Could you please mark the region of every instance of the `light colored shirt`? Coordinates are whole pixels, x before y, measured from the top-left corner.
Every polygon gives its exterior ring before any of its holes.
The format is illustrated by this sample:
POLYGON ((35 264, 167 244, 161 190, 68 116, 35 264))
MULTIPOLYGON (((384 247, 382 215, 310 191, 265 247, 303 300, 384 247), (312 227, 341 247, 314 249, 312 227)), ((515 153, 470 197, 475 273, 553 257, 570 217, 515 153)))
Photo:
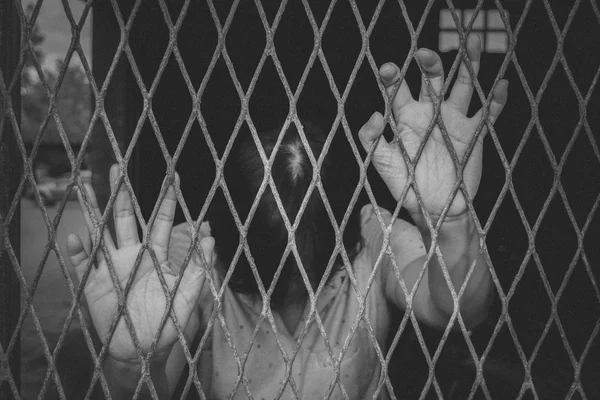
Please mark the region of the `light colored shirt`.
MULTIPOLYGON (((365 245, 353 262, 352 269, 356 285, 365 298, 363 315, 351 277, 346 269, 336 272, 316 299, 316 307, 326 339, 322 334, 314 315, 291 366, 291 375, 283 390, 281 399, 295 399, 291 384, 292 378, 301 399, 322 399, 332 390, 331 399, 343 399, 343 390, 350 399, 371 399, 379 389, 379 399, 388 399, 387 387, 382 385, 381 366, 377 353, 387 355, 386 341, 390 324, 389 303, 384 292, 384 279, 388 278, 389 258, 384 257, 367 290, 376 260, 381 250, 383 233, 372 206, 368 205, 361 209, 361 231, 365 245), (339 365, 339 377, 335 371, 334 364, 348 339, 348 345, 339 365), (333 359, 326 343, 330 345, 333 359)), ((222 302, 222 311, 209 327, 209 323, 215 302, 206 283, 199 300, 202 311, 202 332, 211 329, 201 353, 198 369, 203 389, 210 399, 227 399, 233 391, 235 399, 247 399, 246 387, 241 381, 239 359, 243 361, 244 378, 253 398, 259 400, 276 398, 285 380, 286 365, 279 346, 283 347, 289 360, 297 349, 299 337, 305 327, 311 304, 309 300, 296 331, 290 332, 277 312, 273 310, 274 328, 267 318, 261 318, 263 310, 261 296, 236 293, 225 286, 222 302)), ((398 218, 392 232, 393 250, 400 268, 423 254, 425 250, 414 241, 419 235, 416 227, 398 218)), ((189 245, 189 232, 186 224, 173 228, 178 242, 171 245, 171 259, 182 259, 189 245), (188 237, 186 245, 181 232, 188 237)), ((212 277, 217 290, 221 290, 222 272, 213 268, 212 277)), ((380 208, 385 223, 390 223, 391 213, 380 208)), ((201 227, 201 234, 210 234, 210 229, 206 223, 201 227)))

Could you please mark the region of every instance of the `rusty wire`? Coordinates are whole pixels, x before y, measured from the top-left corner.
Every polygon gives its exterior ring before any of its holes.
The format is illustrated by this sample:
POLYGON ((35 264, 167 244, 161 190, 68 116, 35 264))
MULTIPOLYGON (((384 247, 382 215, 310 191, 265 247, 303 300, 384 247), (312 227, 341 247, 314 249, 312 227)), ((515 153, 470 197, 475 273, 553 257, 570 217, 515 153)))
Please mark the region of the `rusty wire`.
MULTIPOLYGON (((588 135, 594 153, 600 160, 600 153, 587 119, 587 106, 600 75, 599 68, 586 94, 578 90, 563 51, 563 42, 582 0, 576 0, 562 30, 558 26, 548 0, 543 2, 558 43, 553 60, 536 95, 530 89, 515 52, 518 35, 534 0, 528 0, 513 32, 499 0, 494 0, 509 36, 509 47, 493 87, 513 63, 531 106, 531 119, 511 162, 505 155, 487 114, 492 94, 484 95, 465 50, 466 39, 484 2, 479 0, 472 18, 463 29, 452 0, 446 1, 456 25, 460 40, 460 47, 439 97, 434 94, 431 84, 426 81, 434 102, 434 116, 416 156, 411 160, 401 140, 397 140, 410 177, 390 221, 396 220, 409 189, 413 188, 431 233, 432 242, 416 286, 409 292, 389 246, 392 225, 385 222, 378 208, 374 207, 383 235, 383 244, 364 292, 360 288, 340 239, 361 191, 365 190, 373 205, 378 205, 365 172, 372 159, 372 150, 363 162, 344 113, 344 105, 363 62, 368 62, 374 75, 378 77, 378 68, 369 47, 369 40, 386 0, 379 1, 369 23, 364 25, 355 0, 349 0, 361 35, 362 45, 346 87, 340 93, 320 44, 337 1, 332 0, 321 25, 317 23, 307 0, 301 0, 314 35, 314 46, 295 92, 289 86, 274 43, 274 36, 288 1, 282 1, 272 23, 268 21, 260 0, 254 1, 265 31, 266 44, 247 90, 242 89, 225 43, 227 35, 240 0, 233 1, 225 23, 221 24, 212 0, 207 1, 217 32, 218 41, 208 68, 197 91, 193 86, 177 44, 178 34, 191 0, 186 0, 174 24, 164 0, 158 2, 169 32, 169 42, 150 88, 145 86, 128 41, 129 33, 142 1, 137 0, 127 20, 123 18, 117 0, 110 0, 121 32, 121 39, 102 88, 97 86, 78 38, 93 2, 88 1, 80 20, 76 21, 66 0, 61 1, 74 34, 54 87, 48 84, 29 40, 43 1, 38 0, 28 21, 18 0, 14 0, 19 12, 22 41, 20 61, 9 83, 0 72, 0 91, 7 104, 6 114, 0 122, 0 138, 7 120, 12 126, 24 164, 24 172, 8 213, 1 222, 5 228, 10 224, 27 182, 32 187, 48 230, 48 241, 34 281, 28 286, 13 247, 7 237, 2 239, 25 295, 25 302, 12 338, 6 349, 0 346, 0 364, 5 372, 1 379, 7 382, 15 398, 20 398, 8 361, 26 317, 31 314, 48 366, 40 396, 44 396, 52 378, 61 398, 66 398, 55 363, 73 317, 78 318, 94 364, 94 373, 85 398, 90 397, 98 379, 107 398, 111 396, 102 368, 116 324, 124 317, 143 369, 134 397, 147 385, 153 399, 159 398, 148 371, 157 337, 149 353, 143 355, 126 307, 127 296, 144 251, 149 251, 168 303, 159 328, 160 333, 170 317, 174 322, 190 371, 182 397, 194 386, 202 398, 206 398, 196 366, 214 323, 220 324, 238 365, 238 378, 231 392, 232 397, 242 387, 249 398, 253 398, 245 371, 245 365, 260 326, 265 319, 270 323, 286 366, 285 378, 276 396, 281 396, 288 383, 296 399, 301 397, 291 372, 293 363, 314 318, 333 364, 334 377, 328 389, 327 397, 338 387, 345 400, 349 397, 340 378, 341 362, 360 323, 364 322, 382 367, 376 398, 385 387, 392 398, 396 399, 387 370, 391 357, 409 320, 412 325, 430 371, 421 393, 421 399, 433 388, 438 397, 443 397, 435 375, 435 367, 453 325, 457 322, 476 369, 469 399, 480 387, 487 399, 491 398, 483 373, 483 364, 502 326, 507 325, 526 373, 518 398, 530 390, 535 398, 539 397, 532 379, 531 367, 551 326, 555 321, 575 372, 568 396, 577 392, 586 399, 580 376, 581 366, 600 329, 598 320, 579 360, 573 354, 557 311, 557 306, 578 259, 582 260, 596 295, 600 301, 600 292, 583 246, 583 239, 600 202, 599 195, 582 228, 578 226, 560 180, 562 170, 581 129, 588 135), (80 168, 95 122, 103 123, 121 171, 103 215, 94 219, 99 234, 104 229, 119 188, 124 184, 132 199, 134 210, 143 232, 143 245, 132 272, 124 288, 120 284, 101 235, 97 234, 86 270, 79 286, 72 281, 56 238, 56 232, 68 196, 59 203, 57 216, 50 220, 35 183, 32 167, 45 128, 51 119, 55 121, 72 169, 68 191, 79 185, 87 208, 91 207, 80 174, 80 168), (457 306, 468 282, 455 291, 437 243, 437 235, 454 197, 461 190, 480 236, 480 252, 486 259, 502 305, 502 312, 483 354, 478 356, 457 306), (214 309, 196 352, 192 354, 171 305, 184 272, 194 252, 198 253, 207 269, 199 243, 200 225, 216 192, 220 186, 240 233, 240 243, 219 291, 208 273, 207 281, 214 300, 214 309), (192 230, 192 243, 174 287, 168 288, 153 250, 150 235, 159 208, 174 177, 175 167, 196 120, 216 165, 216 174, 197 221, 190 214, 180 188, 176 187, 177 199, 192 230), (270 288, 263 286, 245 237, 260 200, 267 188, 271 189, 289 234, 287 246, 270 288), (534 238, 553 198, 559 193, 578 239, 577 249, 556 296, 552 291, 535 247, 534 238), (465 62, 485 112, 463 160, 458 159, 440 115, 441 102, 461 62, 465 62), (504 293, 487 249, 485 238, 502 202, 510 192, 529 239, 528 249, 509 291, 504 293), (314 292, 297 250, 294 235, 310 196, 315 189, 320 193, 338 241, 318 288, 314 292), (263 310, 246 349, 236 348, 223 316, 222 303, 224 291, 242 252, 247 256, 263 301, 263 310), (287 257, 294 256, 309 294, 310 311, 293 352, 288 355, 279 339, 270 304, 270 297, 287 257), (474 146, 485 128, 489 132, 506 173, 506 181, 485 225, 480 224, 462 179, 462 172, 474 146), (313 178, 295 220, 289 220, 270 173, 275 156, 287 129, 292 124, 296 125, 314 171, 313 178), (508 305, 530 259, 534 260, 551 303, 551 315, 530 357, 525 355, 508 312, 508 305), (456 183, 436 223, 425 210, 415 179, 415 167, 436 123, 440 129, 457 171, 456 183), (555 174, 551 190, 534 225, 530 227, 512 184, 511 175, 534 126, 537 130, 555 174), (454 302, 455 310, 433 355, 429 352, 412 307, 413 297, 432 257, 438 257, 454 302), (113 322, 106 342, 97 354, 94 348, 90 332, 79 306, 80 298, 97 251, 104 251, 119 300, 119 311, 113 322), (556 160, 539 119, 539 103, 559 62, 564 69, 578 101, 580 117, 574 132, 560 160, 556 160), (339 254, 342 258, 360 307, 339 354, 335 355, 315 304, 339 254), (223 169, 243 122, 248 126, 265 168, 265 174, 245 222, 238 216, 223 175, 223 169), (387 353, 379 345, 365 309, 366 298, 385 255, 390 257, 400 286, 407 300, 407 309, 387 353), (70 61, 75 51, 80 58, 96 102, 94 111, 79 154, 73 152, 56 107, 56 97, 70 61), (295 109, 309 73, 317 59, 321 64, 339 108, 318 160, 314 157, 295 109), (248 112, 250 99, 265 61, 271 57, 289 102, 289 113, 270 156, 264 152, 255 126, 248 112), (175 57, 192 101, 193 107, 181 139, 173 155, 168 151, 152 108, 152 99, 171 55, 175 57), (126 170, 146 119, 150 122, 167 165, 167 173, 150 219, 145 222, 126 170), (122 53, 127 57, 145 105, 125 153, 121 153, 102 102, 122 53), (222 56, 239 97, 241 108, 234 129, 220 159, 200 108, 200 101, 217 62, 222 56), (320 167, 339 127, 346 135, 360 170, 360 178, 341 223, 337 223, 320 179, 320 167), (44 266, 51 250, 55 254, 71 295, 71 307, 55 348, 50 350, 32 302, 44 266), (26 152, 10 97, 28 53, 49 97, 49 107, 30 154, 26 152)), ((399 74, 404 77, 417 52, 417 40, 435 0, 429 0, 416 28, 412 25, 404 1, 399 2, 411 38, 411 47, 399 74)), ((397 137, 398 131, 385 90, 378 79, 380 92, 385 101, 385 118, 397 137)), ((598 6, 590 0, 596 17, 600 21, 598 6)), ((476 265, 474 261, 467 274, 467 282, 476 265)))

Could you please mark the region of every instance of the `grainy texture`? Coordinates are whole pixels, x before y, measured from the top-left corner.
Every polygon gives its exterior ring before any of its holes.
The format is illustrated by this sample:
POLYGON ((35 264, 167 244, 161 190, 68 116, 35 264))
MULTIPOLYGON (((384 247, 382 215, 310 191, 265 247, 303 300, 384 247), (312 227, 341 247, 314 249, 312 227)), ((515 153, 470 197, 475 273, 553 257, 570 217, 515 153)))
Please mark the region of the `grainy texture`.
MULTIPOLYGON (((206 398, 196 367, 202 347, 208 338, 212 324, 221 324, 238 363, 239 375, 232 396, 239 388, 252 398, 244 368, 251 346, 243 355, 234 347, 222 313, 222 294, 209 278, 208 283, 215 300, 215 311, 195 355, 190 352, 171 306, 179 281, 172 292, 168 290, 150 243, 150 234, 158 209, 174 176, 176 165, 194 122, 198 122, 216 167, 216 175, 199 216, 195 222, 188 210, 180 187, 175 190, 186 220, 193 228, 193 245, 200 255, 198 231, 217 188, 222 188, 242 237, 233 260, 235 264, 243 251, 248 257, 254 276, 259 277, 245 237, 261 196, 270 187, 288 230, 294 233, 311 193, 316 189, 324 200, 331 223, 339 239, 361 190, 365 190, 371 202, 377 204, 366 174, 372 153, 363 161, 356 146, 343 109, 360 67, 365 60, 377 77, 377 66, 369 47, 369 40, 386 0, 380 0, 368 24, 364 24, 355 0, 349 0, 361 35, 362 45, 346 87, 339 91, 320 43, 337 0, 333 0, 321 24, 317 24, 308 0, 302 2, 314 34, 314 47, 295 92, 288 84, 273 39, 288 1, 283 0, 270 25, 260 0, 254 0, 266 34, 266 46, 246 91, 240 84, 226 46, 226 37, 240 1, 234 1, 224 23, 219 19, 213 0, 207 0, 218 35, 218 41, 209 67, 197 91, 192 84, 177 44, 178 34, 191 0, 186 0, 175 22, 164 0, 158 0, 169 34, 168 45, 154 79, 149 87, 145 85, 128 42, 128 36, 142 1, 137 0, 126 20, 122 14, 117 0, 110 1, 120 32, 120 40, 101 87, 97 85, 78 40, 79 31, 90 10, 91 2, 86 5, 81 21, 74 21, 67 0, 62 1, 72 28, 73 38, 55 86, 44 83, 50 99, 49 111, 40 132, 50 119, 55 120, 72 168, 69 190, 81 184, 80 165, 95 125, 101 126, 94 134, 109 142, 120 170, 116 184, 105 197, 106 211, 96 223, 99 230, 107 225, 118 188, 125 184, 133 200, 134 208, 143 232, 143 248, 151 253, 170 309, 163 317, 161 330, 169 317, 174 320, 190 369, 182 398, 191 390, 197 390, 201 398, 206 398), (288 219, 269 172, 283 136, 290 124, 296 124, 315 173, 295 222, 288 219), (55 107, 55 97, 73 52, 78 52, 96 100, 90 126, 78 155, 73 152, 55 107), (267 171, 245 224, 237 216, 222 170, 243 123, 248 126, 267 171), (313 156, 295 109, 310 70, 319 58, 339 110, 319 158, 313 156), (267 58, 272 60, 289 101, 289 111, 279 139, 270 158, 264 153, 249 111, 249 101, 267 58), (172 156, 167 149, 152 109, 152 100, 165 68, 172 56, 177 62, 193 103, 191 115, 178 147, 172 156), (241 111, 222 157, 218 155, 201 112, 200 100, 219 58, 224 60, 240 99, 241 111), (320 167, 333 139, 333 134, 341 125, 360 168, 360 180, 341 224, 337 224, 319 176, 320 167), (127 173, 130 160, 145 121, 149 121, 165 159, 167 171, 157 204, 146 223, 127 173), (143 109, 126 149, 110 123, 104 101, 111 79, 118 79, 120 57, 127 59, 143 99, 143 109)), ((422 399, 433 389, 438 396, 444 397, 434 371, 453 324, 457 322, 476 369, 470 399, 481 389, 486 399, 491 399, 483 372, 483 363, 502 327, 506 324, 513 339, 525 373, 519 396, 530 390, 535 398, 539 397, 532 379, 531 367, 552 324, 556 324, 575 374, 568 394, 587 398, 580 379, 581 366, 600 329, 598 320, 580 358, 573 354, 557 312, 557 305, 580 255, 596 295, 600 300, 600 291, 583 247, 583 239, 598 208, 598 199, 580 228, 570 207, 565 208, 578 240, 577 252, 558 291, 554 294, 543 270, 535 244, 535 237, 552 199, 558 194, 568 205, 560 174, 578 135, 587 134, 596 158, 600 159, 600 154, 586 115, 588 103, 600 72, 596 73, 587 93, 580 92, 565 60, 563 42, 582 0, 576 0, 562 30, 558 25, 548 0, 543 2, 558 43, 552 62, 536 95, 530 90, 514 50, 518 35, 533 1, 528 0, 516 26, 512 30, 504 13, 500 12, 508 34, 510 46, 493 85, 503 76, 511 63, 516 69, 531 106, 531 119, 511 162, 505 157, 493 126, 487 118, 491 94, 486 96, 474 75, 475 91, 486 111, 469 150, 469 155, 484 126, 488 129, 507 177, 486 224, 481 226, 462 180, 458 180, 436 226, 425 214, 434 241, 426 258, 439 257, 455 303, 459 300, 466 285, 455 292, 437 246, 437 232, 450 206, 450 200, 460 189, 466 198, 480 236, 485 239, 504 197, 513 196, 530 244, 513 283, 504 293, 483 238, 480 250, 487 259, 503 310, 486 349, 479 358, 460 314, 455 311, 434 353, 430 355, 412 308, 412 296, 397 272, 399 284, 407 295, 408 307, 387 355, 378 345, 364 307, 366 296, 388 247, 391 227, 385 224, 379 211, 375 208, 384 236, 384 244, 365 292, 359 289, 346 253, 340 239, 324 275, 330 275, 336 255, 341 255, 361 307, 340 354, 336 356, 329 345, 322 321, 314 306, 326 280, 313 292, 291 233, 284 257, 291 253, 296 259, 309 294, 311 310, 294 352, 288 354, 279 340, 273 315, 269 306, 262 314, 260 322, 267 320, 272 327, 286 365, 285 383, 289 384, 296 398, 301 398, 291 373, 291 367, 310 324, 314 320, 319 328, 334 364, 335 378, 330 384, 329 395, 338 384, 344 397, 349 398, 340 379, 340 363, 359 324, 364 321, 383 368, 378 392, 385 389, 395 398, 387 369, 391 355, 410 320, 430 370, 421 393, 422 399), (551 304, 551 315, 531 355, 525 355, 508 312, 508 305, 530 259, 535 262, 551 304), (555 175, 551 190, 535 223, 530 227, 512 184, 511 175, 534 126, 537 130, 555 175), (579 123, 560 160, 554 156, 538 115, 538 105, 558 64, 563 67, 576 96, 580 112, 579 123)), ((35 185, 31 164, 41 141, 41 135, 36 139, 31 154, 26 154, 18 126, 18 100, 8 101, 11 95, 18 97, 18 78, 22 64, 23 56, 16 68, 3 58, 0 85, 2 97, 2 159, 25 160, 24 174, 17 169, 0 169, 2 189, 11 188, 0 198, 0 209, 3 227, 14 226, 3 238, 6 247, 0 278, 0 288, 8 283, 8 290, 1 292, 0 316, 10 322, 8 333, 3 330, 0 357, 3 368, 18 358, 18 336, 24 319, 30 312, 40 336, 48 368, 40 395, 44 396, 50 380, 54 381, 60 397, 65 396, 54 364, 72 319, 78 317, 95 366, 95 372, 87 394, 89 398, 98 379, 107 398, 110 394, 101 366, 107 354, 108 342, 97 352, 79 306, 83 285, 76 286, 70 277, 56 239, 56 231, 67 197, 62 198, 56 219, 49 219, 35 185), (56 347, 52 350, 48 347, 31 301, 50 251, 55 252, 72 298, 72 304, 56 347), (21 271, 18 254, 18 204, 26 181, 32 184, 48 230, 46 249, 33 283, 28 287, 21 271), (25 304, 18 319, 19 280, 25 295, 25 304), (7 71, 17 71, 7 77, 7 71)), ((130 318, 124 305, 141 258, 124 288, 119 287, 114 266, 107 256, 121 306, 112 326, 112 333, 121 317, 125 320, 138 351, 143 372, 137 386, 136 397, 146 385, 154 399, 158 397, 148 370, 152 353, 142 354, 130 318)), ((401 69, 404 76, 417 50, 417 41, 434 1, 429 0, 419 23, 413 27, 403 1, 399 2, 411 39, 411 48, 401 69)), ((466 55, 465 40, 473 22, 463 30, 452 1, 446 2, 457 23, 461 46, 442 90, 442 99, 463 58, 472 76, 473 70, 466 55)), ((38 1, 28 24, 19 2, 15 0, 24 40, 21 46, 21 55, 30 50, 28 37, 41 5, 38 1)), ((402 198, 411 186, 423 205, 414 177, 415 166, 426 142, 426 138, 412 162, 402 144, 398 142, 409 171, 409 182, 402 198)), ((18 399, 18 370, 13 363, 0 378, 18 399)), ((383 85, 378 84, 386 106, 385 118, 397 136, 398 132, 383 85)), ((434 117, 447 144, 450 140, 440 115, 440 102, 436 99, 434 117)), ((100 238, 94 245, 90 259, 99 251, 109 254, 100 238)), ((2 34, 17 31, 13 17, 8 24, 3 23, 2 34)), ((13 2, 0 4, 0 17, 5 18, 13 2)), ((265 305, 271 293, 259 282, 258 286, 265 305)), ((457 171, 465 167, 448 145, 457 171)), ((589 0, 599 23, 600 15, 596 1, 589 0)), ((15 53, 2 41, 2 55, 15 53)), ((391 220, 398 216, 403 201, 399 201, 391 220)), ((35 67, 42 78, 40 62, 34 58, 35 67)), ((186 268, 192 253, 191 247, 182 268, 186 268)), ((226 286, 232 272, 231 268, 222 283, 226 286)), ((495 0, 496 8, 503 11, 501 1, 495 0)), ((84 192, 84 201, 89 208, 88 194, 84 192)), ((284 265, 281 261, 275 280, 284 265)), ((90 263, 82 280, 89 275, 90 263)), ((484 6, 479 0, 476 12, 484 6)), ((433 122, 426 137, 432 133, 433 122)))

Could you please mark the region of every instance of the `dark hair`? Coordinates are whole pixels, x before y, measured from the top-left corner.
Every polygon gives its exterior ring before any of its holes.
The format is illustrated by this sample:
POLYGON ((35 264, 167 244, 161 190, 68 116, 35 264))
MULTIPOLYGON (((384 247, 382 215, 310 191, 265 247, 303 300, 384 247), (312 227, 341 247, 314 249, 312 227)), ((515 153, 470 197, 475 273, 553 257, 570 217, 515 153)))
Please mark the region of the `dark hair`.
MULTIPOLYGON (((272 191, 268 185, 261 198, 248 230, 247 239, 251 254, 266 290, 270 287, 288 241, 288 232, 272 191)), ((313 168, 295 125, 291 123, 284 135, 271 169, 271 175, 287 217, 293 225, 313 177, 313 168)), ((314 290, 323 276, 336 244, 335 233, 320 194, 315 186, 307 203, 295 233, 295 237, 298 253, 314 290)), ((240 219, 244 224, 264 177, 264 168, 260 155, 250 134, 238 138, 226 163, 225 180, 240 219)), ((239 232, 224 198, 214 198, 209 217, 216 253, 225 266, 229 268, 240 242, 239 232)), ((350 193, 341 193, 340 177, 331 173, 331 157, 326 155, 322 164, 320 176, 333 212, 340 223, 350 193)), ((280 299, 287 294, 291 284, 298 284, 303 288, 302 278, 294 256, 290 251, 271 297, 271 303, 274 308, 281 304, 280 299)), ((229 282, 233 291, 245 293, 258 293, 258 287, 248 261, 242 252, 229 282)), ((360 228, 360 212, 354 210, 343 232, 343 244, 352 263, 362 244, 360 228)), ((310 123, 303 122, 304 132, 315 158, 321 154, 326 137, 322 130, 310 123)), ((269 159, 282 127, 259 134, 260 141, 269 159)), ((339 254, 334 267, 334 272, 344 267, 339 254)))

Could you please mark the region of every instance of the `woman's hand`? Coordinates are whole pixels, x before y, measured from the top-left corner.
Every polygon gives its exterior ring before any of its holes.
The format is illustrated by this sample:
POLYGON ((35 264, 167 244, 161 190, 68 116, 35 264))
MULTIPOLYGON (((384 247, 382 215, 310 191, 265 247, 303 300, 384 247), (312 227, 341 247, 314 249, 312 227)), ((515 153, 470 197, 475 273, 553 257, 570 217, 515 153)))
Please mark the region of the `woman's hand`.
MULTIPOLYGON (((130 315, 141 350, 146 355, 158 334, 158 329, 166 310, 167 301, 153 261, 148 252, 144 251, 137 232, 136 219, 130 197, 123 183, 115 200, 113 211, 117 241, 116 246, 106 228, 102 234, 109 256, 115 269, 120 287, 124 290, 139 253, 143 254, 126 301, 127 311, 130 315)), ((110 339, 109 354, 115 360, 130 364, 139 364, 140 360, 123 316, 119 320, 113 337, 109 337, 109 331, 118 311, 119 299, 105 258, 100 248, 97 253, 97 265, 91 267, 84 290, 90 314, 96 330, 103 343, 110 339)), ((160 207, 152 229, 150 246, 154 251, 168 288, 172 289, 178 276, 169 265, 168 248, 177 200, 173 186, 170 186, 160 207)), ((195 308, 206 269, 198 255, 194 253, 185 272, 173 301, 173 310, 183 331, 195 308)), ((90 245, 75 234, 70 234, 67 240, 67 252, 81 281, 89 263, 90 245)), ((165 361, 178 337, 172 318, 168 317, 156 346, 153 361, 165 361)), ((214 242, 212 237, 204 237, 200 243, 207 263, 212 266, 214 242)), ((96 229, 79 193, 79 198, 91 239, 95 242, 96 229)), ((101 215, 92 187, 85 186, 94 212, 99 221, 101 215)), ((112 187, 117 179, 119 171, 117 165, 112 165, 110 177, 112 187)))
MULTIPOLYGON (((456 169, 439 127, 436 123, 415 168, 415 180, 426 210, 434 217, 440 214, 450 195, 457 178, 456 169)), ((483 115, 483 109, 470 119, 466 115, 473 91, 473 84, 467 68, 463 61, 460 66, 458 76, 448 100, 442 101, 440 114, 459 161, 461 163, 483 115)), ((392 100, 391 108, 399 131, 399 137, 413 161, 419 147, 426 134, 434 113, 434 104, 425 80, 422 79, 419 101, 414 100, 405 81, 402 81, 396 95, 392 100)), ((372 145, 376 144, 372 159, 375 167, 387 185, 395 199, 399 202, 408 180, 408 172, 398 144, 394 141, 388 144, 384 138, 377 141, 383 132, 384 122, 381 114, 376 112, 360 131, 359 136, 365 150, 369 151, 372 145)), ((482 148, 483 138, 486 132, 485 127, 477 141, 463 172, 463 180, 470 197, 474 198, 480 182, 482 163, 482 148)), ((444 74, 441 60, 438 54, 426 49, 420 49, 416 55, 428 77, 436 95, 439 95, 444 82, 444 74)), ((506 102, 508 82, 502 79, 495 87, 489 110, 489 118, 492 123, 498 118, 506 102)), ((388 95, 392 94, 400 74, 399 68, 393 63, 385 63, 380 70, 380 76, 388 95)), ((481 50, 479 35, 469 35, 467 42, 467 52, 475 74, 479 69, 481 50)), ((459 189, 447 214, 448 218, 458 217, 468 211, 463 193, 459 189)), ((422 212, 411 187, 406 196, 403 205, 412 215, 418 215, 422 212)))

